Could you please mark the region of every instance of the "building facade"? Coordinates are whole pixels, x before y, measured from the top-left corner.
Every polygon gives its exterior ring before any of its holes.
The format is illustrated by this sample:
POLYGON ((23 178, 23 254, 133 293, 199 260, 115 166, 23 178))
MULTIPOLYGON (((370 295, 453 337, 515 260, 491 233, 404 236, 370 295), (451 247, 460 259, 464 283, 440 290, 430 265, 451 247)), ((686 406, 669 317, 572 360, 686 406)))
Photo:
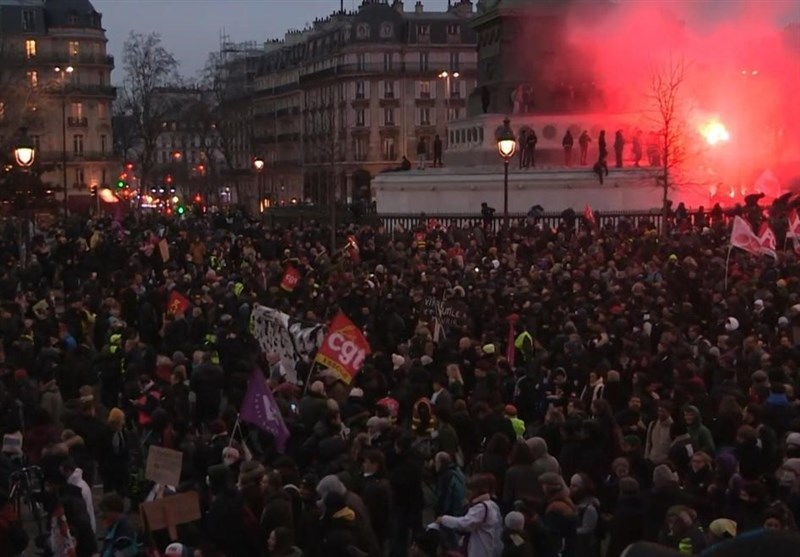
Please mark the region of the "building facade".
POLYGON ((465 117, 466 99, 476 85, 476 38, 468 22, 475 15, 470 0, 455 2, 445 11, 426 11, 422 2, 407 7, 401 0, 365 0, 356 12, 340 12, 316 21, 308 30, 288 32, 283 40, 266 44, 248 94, 249 104, 251 156, 262 157, 266 163, 264 191, 270 203, 310 202, 319 204, 363 198, 370 199, 370 178, 383 171, 402 167, 404 156, 416 166, 420 150, 429 165, 433 162, 436 136, 446 149, 448 121, 465 117))
POLYGON ((102 16, 93 7, 89 0, 0 0, 0 145, 6 146, 20 127, 26 127, 35 146, 43 180, 60 187, 66 186, 69 204, 73 210, 88 210, 91 204, 91 188, 108 186, 116 177, 120 164, 114 157, 111 111, 116 92, 110 81, 115 59, 106 53, 106 33, 102 26, 102 16))

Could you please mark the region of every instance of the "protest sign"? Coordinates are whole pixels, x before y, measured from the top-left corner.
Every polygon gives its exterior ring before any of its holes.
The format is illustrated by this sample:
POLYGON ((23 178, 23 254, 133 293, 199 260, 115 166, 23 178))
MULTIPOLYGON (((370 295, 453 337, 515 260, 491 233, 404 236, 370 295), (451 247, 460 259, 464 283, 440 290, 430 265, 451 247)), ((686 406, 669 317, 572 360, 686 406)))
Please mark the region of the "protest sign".
POLYGON ((182 468, 182 452, 156 446, 151 446, 148 452, 145 473, 145 478, 158 484, 169 486, 179 486, 182 468))

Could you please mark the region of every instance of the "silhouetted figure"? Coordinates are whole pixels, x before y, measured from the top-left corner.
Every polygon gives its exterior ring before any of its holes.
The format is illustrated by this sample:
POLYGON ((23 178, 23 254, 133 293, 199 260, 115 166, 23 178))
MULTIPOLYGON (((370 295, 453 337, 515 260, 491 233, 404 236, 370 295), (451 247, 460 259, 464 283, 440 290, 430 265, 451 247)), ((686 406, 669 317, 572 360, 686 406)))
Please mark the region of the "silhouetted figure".
POLYGON ((621 129, 615 132, 614 150, 615 148, 615 164, 616 168, 623 168, 623 154, 625 142, 621 129))
POLYGON ((647 152, 648 160, 650 166, 657 167, 661 165, 661 159, 659 149, 659 140, 657 134, 651 132, 648 137, 647 152))
POLYGON ((425 170, 425 163, 427 156, 427 143, 425 138, 421 138, 417 145, 418 170, 425 170))
POLYGON ((524 147, 524 152, 525 156, 523 160, 523 164, 524 168, 535 167, 535 154, 536 146, 538 142, 538 138, 534 130, 530 129, 525 138, 524 147))
POLYGON ((565 162, 565 166, 569 167, 571 164, 571 157, 572 149, 574 144, 574 140, 570 130, 567 130, 565 135, 562 141, 562 145, 564 150, 565 162))
POLYGON ((642 146, 642 134, 641 130, 637 130, 634 136, 632 143, 632 151, 634 159, 634 163, 635 167, 640 167, 640 161, 642 158, 643 153, 642 146))
POLYGON ((585 129, 579 137, 580 159, 580 165, 587 165, 588 155, 588 148, 589 144, 592 140, 587 131, 585 129))
POLYGON ((403 156, 402 159, 401 163, 400 170, 404 171, 408 171, 411 170, 412 164, 410 160, 405 156, 403 156))
POLYGON ((491 93, 488 87, 484 86, 481 90, 481 100, 482 110, 485 115, 487 113, 490 105, 491 97, 491 93))
POLYGON ((598 177, 600 184, 604 184, 604 175, 608 177, 608 167, 605 159, 600 159, 595 163, 593 167, 593 171, 598 177))
POLYGON ((598 160, 606 160, 608 155, 606 139, 606 134, 605 130, 601 130, 598 140, 598 160))
POLYGON ((437 134, 434 139, 433 146, 433 167, 437 167, 437 164, 439 167, 443 166, 442 162, 443 146, 442 141, 439 135, 437 134))
POLYGON ((492 219, 495 212, 495 208, 488 206, 487 202, 481 202, 481 213, 485 227, 490 227, 492 219))

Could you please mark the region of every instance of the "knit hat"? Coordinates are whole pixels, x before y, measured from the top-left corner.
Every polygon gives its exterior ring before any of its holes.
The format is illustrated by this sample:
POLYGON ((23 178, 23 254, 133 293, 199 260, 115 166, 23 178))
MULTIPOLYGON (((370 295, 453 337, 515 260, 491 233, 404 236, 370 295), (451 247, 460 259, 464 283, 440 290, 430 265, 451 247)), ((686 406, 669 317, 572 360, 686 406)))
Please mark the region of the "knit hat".
POLYGON ((525 525, 525 518, 523 514, 517 511, 512 511, 507 514, 504 521, 505 526, 508 530, 516 532, 520 532, 524 531, 525 525))
POLYGON ((354 398, 363 398, 364 394, 363 390, 359 388, 354 388, 349 392, 349 397, 354 398))
POLYGON ((403 356, 396 354, 392 354, 391 358, 394 371, 404 366, 405 362, 405 358, 403 356))
POLYGON ((709 526, 710 532, 719 538, 736 537, 737 533, 737 523, 732 520, 724 518, 713 520, 709 526))
POLYGON ((428 366, 435 361, 431 357, 427 355, 424 355, 420 358, 420 362, 422 366, 428 366))
POLYGON ((180 543, 172 543, 164 550, 164 557, 185 557, 191 554, 188 550, 189 548, 180 543))
POLYGON ((656 487, 661 488, 665 487, 670 484, 678 481, 678 476, 667 464, 661 464, 654 469, 653 474, 653 482, 656 487))
POLYGON ((121 425, 125 423, 125 417, 124 412, 120 409, 115 407, 110 410, 107 420, 109 424, 117 424, 121 425))
POLYGON ((787 448, 791 447, 796 448, 800 448, 800 433, 796 432, 790 432, 786 438, 785 444, 787 448))
POLYGON ((322 395, 326 394, 325 393, 325 388, 324 384, 320 381, 316 381, 312 383, 310 387, 310 391, 315 394, 322 395))

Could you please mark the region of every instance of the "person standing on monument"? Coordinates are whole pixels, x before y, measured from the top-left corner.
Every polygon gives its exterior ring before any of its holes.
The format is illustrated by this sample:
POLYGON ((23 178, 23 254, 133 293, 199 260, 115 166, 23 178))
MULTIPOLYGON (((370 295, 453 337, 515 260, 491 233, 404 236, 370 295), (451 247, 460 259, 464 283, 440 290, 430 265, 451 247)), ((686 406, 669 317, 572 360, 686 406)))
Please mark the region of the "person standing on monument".
POLYGON ((572 150, 574 143, 574 139, 572 135, 570 130, 567 130, 565 135, 562 141, 562 145, 564 150, 565 166, 569 167, 571 164, 571 156, 572 150))
POLYGON ((424 137, 421 137, 417 145, 418 170, 425 170, 425 163, 427 156, 427 145, 426 141, 424 137))
POLYGON ((587 165, 588 155, 588 148, 589 144, 592 140, 588 133, 585 129, 579 137, 580 159, 580 165, 587 165))
POLYGON ((642 130, 637 130, 634 135, 632 142, 632 150, 634 159, 634 163, 635 167, 640 167, 640 161, 642 158, 643 153, 642 146, 642 130))
POLYGON ((434 168, 438 166, 441 167, 443 166, 442 162, 443 146, 440 136, 436 134, 434 139, 433 146, 433 166, 434 168))
POLYGON ((614 150, 615 148, 615 168, 623 168, 623 154, 625 142, 622 132, 622 130, 617 130, 615 133, 614 150))
POLYGON ((538 142, 538 138, 534 130, 532 128, 528 134, 526 138, 527 163, 524 168, 535 167, 535 152, 536 146, 538 142))

